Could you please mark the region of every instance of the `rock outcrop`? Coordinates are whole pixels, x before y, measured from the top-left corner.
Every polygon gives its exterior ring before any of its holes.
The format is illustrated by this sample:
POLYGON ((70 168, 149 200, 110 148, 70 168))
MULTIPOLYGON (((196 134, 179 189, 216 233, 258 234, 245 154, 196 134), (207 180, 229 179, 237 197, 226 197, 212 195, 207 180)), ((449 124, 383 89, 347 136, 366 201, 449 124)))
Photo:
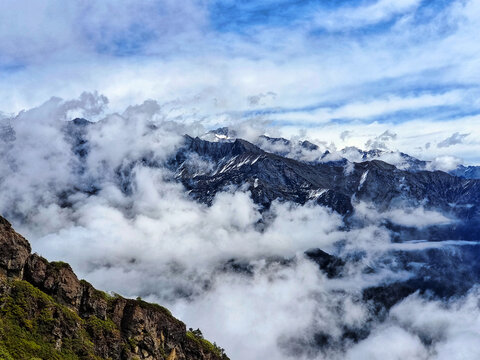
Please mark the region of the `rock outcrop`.
POLYGON ((173 317, 167 309, 155 304, 124 298, 118 295, 112 296, 96 289, 85 280, 79 280, 69 265, 62 262, 50 262, 36 254, 32 254, 29 242, 23 237, 15 232, 8 221, 0 216, 0 360, 19 359, 124 359, 213 360, 228 359, 221 348, 205 340, 199 331, 187 331, 185 324, 173 317))

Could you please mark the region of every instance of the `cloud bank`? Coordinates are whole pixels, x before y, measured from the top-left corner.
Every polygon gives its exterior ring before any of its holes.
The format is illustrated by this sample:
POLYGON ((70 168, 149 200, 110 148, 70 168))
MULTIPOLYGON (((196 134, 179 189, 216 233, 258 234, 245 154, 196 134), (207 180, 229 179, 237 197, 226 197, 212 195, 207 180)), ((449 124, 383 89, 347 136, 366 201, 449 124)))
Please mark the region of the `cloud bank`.
POLYGON ((392 150, 399 150, 419 157, 456 156, 474 164, 478 163, 479 72, 477 67, 479 46, 471 34, 477 29, 480 9, 476 1, 430 2, 410 0, 392 2, 377 0, 335 4, 285 1, 281 7, 269 1, 240 4, 225 0, 211 1, 184 1, 181 5, 167 0, 156 0, 145 4, 132 1, 105 1, 100 4, 78 1, 66 3, 52 0, 38 3, 25 0, 0 4, 0 112, 11 114, 37 106, 52 95, 72 99, 85 90, 105 94, 110 100, 110 112, 122 112, 128 105, 150 99, 170 104, 179 117, 203 119, 204 126, 213 127, 246 117, 255 121, 260 118, 283 126, 282 135, 289 137, 306 128, 311 137, 338 139, 341 133, 348 130, 352 136, 342 139, 341 146, 362 146, 370 139, 387 130, 399 136, 387 146, 392 150), (469 135, 467 144, 458 144, 454 147, 433 146, 427 153, 422 145, 429 142, 437 145, 456 132, 469 135), (180 100, 182 107, 172 106, 180 100))
MULTIPOLYGON (((139 296, 165 305, 190 326, 201 328, 207 336, 223 346, 233 359, 259 359, 271 356, 277 359, 396 358, 443 359, 461 346, 468 348, 466 358, 474 358, 479 351, 475 328, 480 312, 474 299, 476 291, 445 303, 427 295, 413 294, 383 315, 362 295, 365 289, 406 281, 415 275, 415 269, 398 266, 395 251, 402 251, 400 246, 392 246, 393 233, 385 226, 389 222, 416 228, 447 223, 451 220, 439 213, 421 208, 403 209, 396 208, 380 213, 367 204, 357 203, 355 215, 360 226, 345 228, 342 217, 328 209, 311 203, 303 205, 275 202, 267 212, 262 212, 246 191, 232 189, 219 193, 210 207, 192 200, 164 164, 182 143, 182 134, 201 135, 207 130, 197 122, 179 121, 168 105, 150 101, 130 107, 121 113, 103 115, 95 125, 80 129, 88 141, 88 148, 83 148, 69 137, 67 120, 78 113, 98 117, 108 100, 99 94, 84 94, 78 99, 69 101, 53 98, 40 106, 3 120, 2 149, 0 187, 0 212, 12 220, 16 228, 31 239, 34 250, 50 259, 68 261, 79 274, 101 288, 133 297, 139 296), (331 277, 303 253, 318 248, 344 259, 341 277, 331 277), (467 318, 468 332, 456 320, 467 318), (76 152, 79 147, 87 153, 83 161, 76 152), (356 341, 348 333, 363 334, 356 341), (421 318, 411 316, 417 313, 430 314, 421 318), (384 342, 390 344, 388 353, 384 353, 384 342)), ((457 245, 439 243, 428 248, 455 253, 457 245)), ((419 245, 405 251, 415 254, 423 248, 419 245)))

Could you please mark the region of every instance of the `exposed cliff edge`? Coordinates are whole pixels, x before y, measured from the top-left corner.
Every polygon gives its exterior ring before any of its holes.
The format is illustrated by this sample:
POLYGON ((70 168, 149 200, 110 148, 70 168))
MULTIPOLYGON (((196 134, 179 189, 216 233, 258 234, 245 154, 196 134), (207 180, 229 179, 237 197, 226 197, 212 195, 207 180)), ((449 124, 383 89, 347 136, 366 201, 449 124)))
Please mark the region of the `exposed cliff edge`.
POLYGON ((187 331, 185 324, 173 317, 168 310, 158 305, 138 300, 126 299, 120 296, 111 296, 94 288, 91 284, 83 280, 79 280, 68 264, 60 262, 50 262, 36 254, 32 254, 29 242, 15 231, 7 220, 0 216, 0 360, 23 359, 47 360, 54 359, 118 359, 213 360, 228 359, 222 349, 204 339, 200 331, 187 331))

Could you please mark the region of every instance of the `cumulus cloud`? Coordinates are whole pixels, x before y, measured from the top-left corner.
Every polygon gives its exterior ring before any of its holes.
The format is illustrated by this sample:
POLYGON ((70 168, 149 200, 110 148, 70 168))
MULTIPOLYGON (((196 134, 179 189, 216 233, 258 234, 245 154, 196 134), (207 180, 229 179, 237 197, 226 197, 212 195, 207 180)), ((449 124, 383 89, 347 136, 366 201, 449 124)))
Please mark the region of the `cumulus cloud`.
POLYGON ((408 298, 393 308, 391 312, 391 320, 410 333, 414 334, 425 342, 431 343, 432 350, 429 358, 438 359, 447 359, 452 356, 461 353, 465 359, 473 359, 479 356, 480 352, 480 346, 475 343, 470 343, 471 339, 479 337, 477 328, 479 321, 478 289, 474 287, 465 298, 452 300, 446 304, 439 301, 430 301, 423 299, 416 294, 408 298))
MULTIPOLYGON (((237 21, 238 31, 222 31, 221 24, 229 24, 239 18, 234 7, 227 13, 211 13, 216 8, 201 1, 187 1, 179 5, 171 1, 154 1, 144 4, 130 1, 89 4, 74 2, 67 4, 52 0, 41 4, 24 1, 2 3, 0 43, 4 66, 0 83, 0 110, 9 113, 33 107, 52 95, 70 98, 85 90, 98 91, 108 96, 111 110, 121 112, 129 104, 153 98, 162 103, 188 98, 196 100, 182 112, 204 119, 204 124, 216 125, 251 110, 261 111, 263 117, 287 125, 293 133, 306 126, 320 134, 319 138, 337 138, 343 127, 353 132, 346 145, 362 147, 372 134, 389 129, 398 134, 395 147, 407 153, 420 143, 435 142, 457 131, 461 134, 471 133, 472 143, 476 125, 470 115, 478 112, 478 90, 471 82, 480 77, 475 62, 479 47, 470 34, 478 28, 479 8, 475 1, 454 1, 447 4, 436 4, 434 12, 412 0, 393 4, 384 1, 364 2, 355 6, 314 7, 302 12, 290 3, 286 21, 271 27, 237 21), (347 14, 344 19, 362 19, 390 20, 376 31, 357 34, 329 34, 322 31, 312 31, 310 15, 319 10, 335 20, 335 14, 347 14), (246 98, 274 91, 277 96, 253 105, 246 98), (431 122, 439 126, 436 135, 429 132, 431 122), (459 84, 458 88, 444 87, 451 83, 459 84)), ((447 153, 477 162, 474 154, 479 152, 474 143, 469 149, 458 147, 442 148, 447 153)), ((270 1, 253 6, 269 14, 278 10, 270 1)), ((349 21, 335 21, 347 25, 349 21)))
POLYGON ((346 359, 398 359, 402 358, 432 360, 448 359, 462 354, 463 359, 476 359, 480 353, 480 346, 473 339, 478 338, 477 328, 479 320, 478 289, 473 289, 465 298, 457 299, 450 301, 446 304, 439 301, 434 301, 423 298, 417 294, 412 295, 393 308, 387 321, 366 339, 353 346, 346 354, 346 359))
POLYGON ((97 92, 91 93, 84 92, 80 95, 79 99, 70 100, 65 102, 62 109, 65 113, 66 119, 81 118, 88 118, 91 120, 95 119, 95 117, 103 113, 108 105, 108 100, 106 96, 98 94, 97 92))
POLYGON ((373 139, 368 140, 365 145, 367 148, 372 149, 388 149, 388 147, 386 143, 391 140, 395 140, 397 138, 397 134, 389 130, 387 130, 373 139))
POLYGON ((469 133, 463 134, 458 133, 460 132, 456 132, 449 137, 443 140, 437 144, 437 147, 442 148, 449 147, 454 145, 463 143, 463 141, 466 137, 470 135, 469 133))
POLYGON ((436 211, 431 211, 420 208, 410 209, 394 209, 389 211, 385 213, 385 216, 391 221, 396 224, 405 226, 409 227, 413 227, 422 228, 434 225, 442 225, 450 223, 452 220, 448 218, 444 215, 436 211))
POLYGON ((421 206, 413 207, 403 204, 385 211, 378 212, 373 205, 363 202, 359 202, 355 207, 356 216, 364 220, 367 220, 373 224, 387 220, 395 224, 408 227, 423 228, 435 225, 444 225, 454 221, 438 211, 428 210, 421 206))
MULTIPOLYGON (((430 356, 434 350, 446 355, 456 345, 457 331, 455 327, 432 346, 423 344, 421 332, 400 318, 402 306, 415 308, 422 298, 412 305, 399 305, 386 323, 380 320, 370 304, 361 300, 364 288, 408 280, 413 274, 410 270, 398 269, 391 251, 418 251, 429 248, 422 245, 406 248, 392 244, 392 233, 384 226, 388 222, 404 226, 421 228, 448 223, 450 219, 440 213, 422 208, 392 208, 381 213, 365 202, 356 204, 354 219, 358 225, 346 230, 342 216, 310 202, 304 205, 274 202, 268 211, 262 211, 242 188, 218 193, 210 207, 193 201, 165 164, 182 142, 182 134, 204 134, 206 129, 200 124, 182 120, 169 104, 147 101, 115 114, 104 114, 108 100, 101 95, 84 93, 77 99, 67 101, 55 98, 6 120, 13 137, 2 137, 4 155, 1 159, 0 212, 14 222, 17 229, 29 237, 35 250, 51 260, 69 261, 78 274, 101 288, 134 297, 139 296, 166 305, 190 326, 201 328, 207 336, 223 346, 234 359, 273 357, 277 359, 302 358, 371 358, 385 355, 377 344, 392 341, 391 356, 430 356), (71 137, 66 133, 66 122, 79 114, 88 114, 99 119, 86 127, 82 134, 89 141, 85 161, 80 161, 71 137), (303 254, 305 250, 318 248, 346 260, 341 277, 330 278, 303 254), (344 337, 346 329, 372 333, 355 344, 344 337), (329 345, 318 346, 320 339, 329 345)), ((199 172, 208 170, 212 164, 193 155, 189 160, 199 172)), ((236 130, 257 138, 261 128, 247 130, 250 124, 245 123, 236 130)), ((435 304, 431 314, 443 311, 435 304)), ((393 134, 386 132, 379 137, 392 138, 393 134)), ((298 138, 292 138, 291 143, 299 144, 298 138)))
POLYGON ((341 132, 340 137, 342 141, 346 141, 344 140, 349 137, 352 133, 351 131, 347 130, 341 132))
POLYGON ((269 98, 274 99, 277 95, 277 94, 273 92, 269 92, 257 94, 258 95, 252 95, 247 97, 248 103, 252 106, 256 106, 260 105, 264 106, 266 104, 265 101, 268 101, 269 98))
POLYGON ((346 359, 365 360, 369 359, 376 360, 391 360, 405 358, 417 360, 424 360, 428 359, 428 352, 418 336, 416 336, 401 328, 391 326, 383 329, 379 329, 377 333, 373 334, 367 339, 354 346, 346 355, 346 359))
POLYGON ((447 172, 455 169, 460 165, 463 163, 462 159, 452 156, 439 156, 434 159, 426 165, 426 169, 431 171, 438 170, 447 172))

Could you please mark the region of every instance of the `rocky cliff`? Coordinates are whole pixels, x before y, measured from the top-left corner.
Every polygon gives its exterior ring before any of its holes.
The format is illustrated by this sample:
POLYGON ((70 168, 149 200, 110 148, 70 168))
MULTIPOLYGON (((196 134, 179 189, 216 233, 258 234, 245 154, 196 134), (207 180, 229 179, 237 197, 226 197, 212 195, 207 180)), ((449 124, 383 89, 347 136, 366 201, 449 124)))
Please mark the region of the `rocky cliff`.
POLYGON ((112 296, 96 289, 86 281, 79 280, 68 264, 61 262, 50 262, 36 254, 32 254, 29 242, 13 230, 9 222, 0 216, 0 360, 25 359, 122 359, 215 360, 228 359, 222 349, 204 339, 200 331, 187 331, 185 324, 173 317, 168 310, 158 305, 145 302, 140 299, 135 300, 127 299, 117 295, 112 296))

